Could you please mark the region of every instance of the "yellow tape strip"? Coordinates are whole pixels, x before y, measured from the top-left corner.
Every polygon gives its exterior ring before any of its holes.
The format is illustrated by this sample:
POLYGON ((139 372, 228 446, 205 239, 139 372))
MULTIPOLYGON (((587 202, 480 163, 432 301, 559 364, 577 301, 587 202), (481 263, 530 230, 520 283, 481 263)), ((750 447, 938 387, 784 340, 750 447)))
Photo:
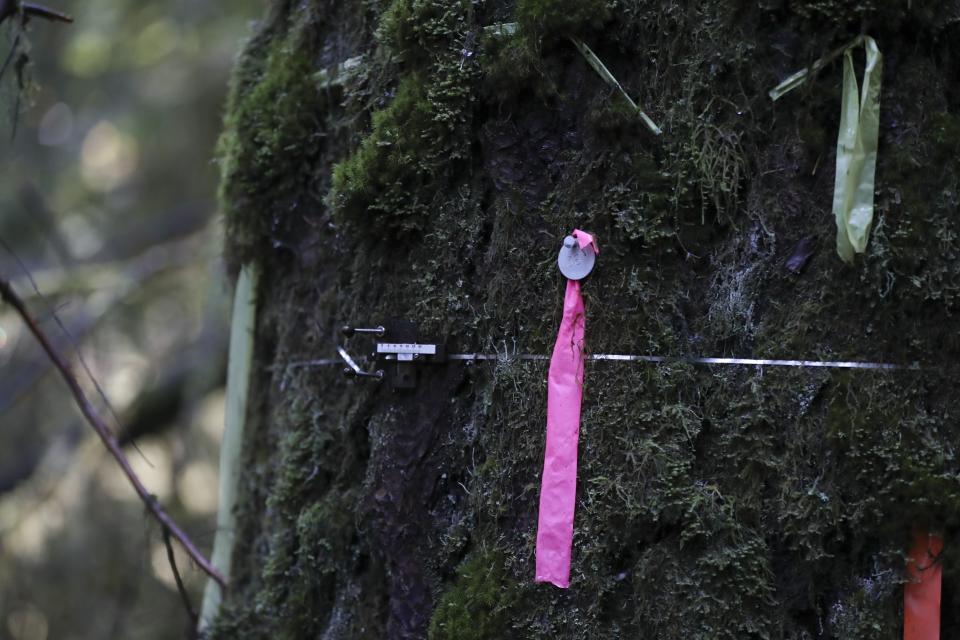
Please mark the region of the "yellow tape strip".
POLYGON ((837 252, 845 262, 853 263, 855 253, 864 253, 873 221, 873 206, 879 127, 879 111, 882 69, 882 56, 874 39, 868 36, 860 36, 845 46, 832 52, 809 67, 788 77, 769 93, 771 99, 776 100, 806 81, 810 73, 822 67, 840 55, 844 55, 843 89, 840 124, 837 142, 836 173, 833 203, 833 211, 837 228, 837 252), (858 85, 853 66, 852 50, 863 43, 866 53, 866 63, 861 90, 858 85))

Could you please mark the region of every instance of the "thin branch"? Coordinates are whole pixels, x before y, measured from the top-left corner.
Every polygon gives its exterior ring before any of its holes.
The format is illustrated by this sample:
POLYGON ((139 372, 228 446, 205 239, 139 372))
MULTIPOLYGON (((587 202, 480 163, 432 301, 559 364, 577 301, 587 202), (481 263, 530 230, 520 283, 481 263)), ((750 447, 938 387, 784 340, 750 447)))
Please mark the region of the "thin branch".
POLYGON ((51 8, 31 2, 23 2, 21 6, 25 16, 33 16, 52 21, 57 21, 67 23, 71 23, 74 21, 72 16, 51 8))
POLYGON ((67 23, 73 23, 72 16, 51 8, 32 2, 20 2, 17 0, 0 0, 0 25, 8 18, 20 14, 22 23, 30 17, 36 17, 51 21, 57 21, 67 23))
MULTIPOLYGON (((84 371, 94 387, 104 405, 119 429, 121 425, 117 414, 102 388, 83 357, 80 351, 79 345, 65 325, 60 319, 54 306, 44 297, 31 273, 19 256, 6 242, 1 236, 0 244, 12 257, 24 274, 36 294, 48 308, 54 320, 73 347, 74 352, 84 371)), ((130 443, 152 469, 153 465, 146 457, 135 442, 130 443)))
POLYGON ((189 597, 177 566, 174 552, 170 538, 170 531, 165 527, 162 532, 164 542, 167 554, 167 558, 173 574, 179 594, 183 603, 190 621, 190 629, 193 630, 197 627, 197 615, 191 604, 189 597))
POLYGON ((189 537, 170 517, 152 494, 150 494, 134 471, 109 427, 87 398, 71 368, 64 358, 56 349, 34 319, 19 296, 13 290, 5 279, 0 279, 0 298, 15 309, 61 375, 70 390, 79 409, 117 463, 147 509, 166 531, 176 539, 199 568, 217 583, 225 591, 226 580, 197 548, 189 537))
POLYGON ((192 266, 205 257, 204 251, 209 237, 201 231, 177 240, 153 243, 136 255, 121 259, 74 263, 69 265, 46 268, 29 268, 0 236, 0 245, 17 263, 24 277, 10 277, 11 286, 23 292, 25 302, 41 295, 48 298, 60 295, 106 289, 119 291, 120 295, 139 289, 144 281, 161 272, 192 266))
POLYGON ((71 344, 78 360, 87 376, 94 386, 100 398, 119 427, 119 419, 112 405, 87 364, 80 351, 79 345, 65 325, 61 320, 54 307, 41 292, 35 280, 26 265, 1 236, 0 245, 12 257, 26 277, 35 293, 46 306, 55 322, 71 344))
MULTIPOLYGON (((2 79, 7 69, 17 53, 21 37, 21 33, 19 31, 14 38, 14 41, 9 52, 6 57, 2 65, 0 65, 0 79, 2 79)), ((0 18, 0 22, 2 22, 2 18, 0 18)))

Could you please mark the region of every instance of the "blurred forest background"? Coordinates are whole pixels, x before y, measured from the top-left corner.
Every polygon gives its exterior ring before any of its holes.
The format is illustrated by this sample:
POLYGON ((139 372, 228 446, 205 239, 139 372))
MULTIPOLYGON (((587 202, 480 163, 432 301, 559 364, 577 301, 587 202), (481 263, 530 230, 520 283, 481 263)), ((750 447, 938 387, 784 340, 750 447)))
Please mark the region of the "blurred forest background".
MULTIPOLYGON (((50 6, 74 15, 72 26, 33 20, 28 27, 29 85, 22 93, 11 68, 0 83, 0 235, 22 262, 0 248, 0 272, 26 300, 46 331, 67 354, 76 346, 112 405, 129 458, 147 485, 207 552, 212 544, 217 496, 217 454, 221 430, 229 291, 221 261, 220 222, 217 214, 215 149, 231 65, 263 3, 257 0, 140 2, 133 0, 50 0, 50 6), (23 268, 31 272, 43 296, 37 296, 23 268)), ((0 308, 0 639, 184 638, 187 619, 178 597, 160 533, 76 409, 60 378, 10 309, 0 308)), ((198 607, 204 577, 181 556, 178 562, 198 607)), ((6 58, 16 34, 9 20, 0 27, 0 59, 6 58)), ((85 373, 82 381, 93 399, 98 395, 85 373)), ((105 416, 111 411, 97 398, 105 416)))

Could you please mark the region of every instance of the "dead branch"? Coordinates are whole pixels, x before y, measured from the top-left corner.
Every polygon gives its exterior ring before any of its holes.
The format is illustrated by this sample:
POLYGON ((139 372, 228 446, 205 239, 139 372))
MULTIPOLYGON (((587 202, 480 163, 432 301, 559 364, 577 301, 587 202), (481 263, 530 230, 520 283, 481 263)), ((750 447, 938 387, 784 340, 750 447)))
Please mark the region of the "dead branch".
POLYGON ((50 340, 34 319, 21 299, 5 279, 0 279, 0 298, 15 309, 23 321, 55 366, 68 386, 81 413, 94 430, 117 463, 150 513, 171 536, 176 539, 199 568, 217 583, 222 589, 226 589, 226 580, 197 548, 189 537, 170 517, 152 494, 150 494, 134 471, 109 427, 93 406, 82 389, 69 364, 53 345, 50 340))

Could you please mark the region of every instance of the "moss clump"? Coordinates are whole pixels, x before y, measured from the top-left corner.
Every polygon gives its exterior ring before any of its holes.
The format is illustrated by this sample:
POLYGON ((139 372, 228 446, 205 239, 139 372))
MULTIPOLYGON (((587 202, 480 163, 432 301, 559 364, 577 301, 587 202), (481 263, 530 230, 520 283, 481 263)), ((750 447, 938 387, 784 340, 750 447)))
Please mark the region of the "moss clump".
MULTIPOLYGON (((790 9, 799 15, 812 20, 827 21, 838 25, 842 25, 876 13, 886 5, 894 4, 881 0, 791 0, 790 9)), ((901 7, 894 7, 902 14, 906 9, 906 3, 896 2, 901 7)))
POLYGON ((379 230, 409 231, 422 228, 424 215, 432 204, 430 194, 442 190, 447 179, 468 155, 469 146, 465 146, 472 115, 473 84, 479 73, 467 54, 465 46, 471 19, 471 6, 468 2, 443 3, 432 0, 394 0, 382 16, 376 33, 381 46, 393 62, 399 62, 404 71, 388 105, 373 113, 369 132, 352 155, 334 167, 330 203, 339 222, 364 226, 375 216, 379 230))
POLYGON ((267 43, 262 51, 253 46, 234 78, 226 113, 223 133, 218 145, 218 154, 221 170, 220 201, 224 211, 230 240, 227 244, 235 254, 248 254, 257 243, 266 239, 277 219, 288 213, 292 198, 299 198, 312 179, 317 144, 322 132, 323 97, 312 81, 313 63, 300 36, 293 34, 267 43))
POLYGON ((407 64, 429 63, 437 53, 451 47, 452 43, 450 37, 451 33, 459 33, 465 36, 468 29, 471 4, 466 0, 458 0, 454 2, 445 2, 438 0, 393 0, 381 17, 377 30, 377 39, 397 58, 407 64))
POLYGON ((525 38, 519 37, 491 35, 483 40, 483 70, 484 86, 488 94, 498 101, 513 100, 532 89, 540 98, 556 91, 549 82, 543 82, 539 57, 525 38))
POLYGON ((923 404, 923 386, 912 380, 907 385, 889 380, 855 381, 846 375, 840 377, 835 402, 830 405, 825 421, 831 443, 845 463, 836 471, 838 484, 844 488, 849 501, 855 496, 859 508, 843 516, 856 529, 883 531, 882 537, 895 540, 906 534, 910 523, 932 523, 951 528, 960 524, 960 466, 952 447, 946 445, 949 416, 931 414, 923 404))
POLYGON ((902 616, 898 608, 889 606, 900 593, 900 567, 896 564, 890 565, 877 561, 870 571, 847 582, 841 589, 842 594, 830 607, 826 621, 832 638, 868 639, 889 637, 884 633, 900 627, 902 616))
MULTIPOLYGON (((879 221, 875 235, 868 250, 868 258, 861 279, 869 285, 868 296, 884 298, 891 297, 912 301, 911 305, 939 302, 952 313, 960 309, 960 228, 957 224, 957 212, 960 207, 960 173, 954 160, 960 148, 960 116, 943 111, 928 115, 914 137, 889 146, 878 158, 878 184, 882 185, 876 203, 879 221)), ((953 341, 950 331, 945 330, 942 340, 953 341)))
POLYGON ((432 106, 426 98, 426 85, 418 75, 410 75, 402 81, 392 102, 388 107, 373 114, 371 132, 362 142, 359 149, 349 158, 335 166, 333 177, 333 205, 345 221, 361 221, 368 215, 377 216, 377 222, 406 229, 415 229, 421 225, 419 219, 429 203, 418 199, 419 191, 435 177, 438 158, 430 149, 431 141, 427 133, 433 126, 432 106))
POLYGON ((789 7, 791 11, 815 24, 829 23, 839 30, 850 27, 862 20, 867 20, 881 28, 893 32, 901 28, 905 23, 909 23, 914 27, 933 33, 940 33, 948 22, 944 17, 942 2, 938 0, 912 0, 908 2, 900 0, 790 0, 789 7))
MULTIPOLYGON (((612 218, 618 235, 626 240, 639 242, 648 247, 662 245, 664 240, 671 238, 676 234, 675 206, 671 196, 672 176, 661 169, 655 159, 649 152, 637 151, 630 154, 613 154, 597 167, 598 180, 602 181, 601 197, 591 204, 590 213, 596 216, 608 215, 612 218)), ((627 114, 632 120, 632 127, 637 130, 636 114, 627 114)))
POLYGON ((791 0, 790 5, 791 10, 804 17, 809 18, 824 19, 841 23, 856 19, 876 10, 876 2, 872 0, 791 0))
POLYGON ((615 4, 607 0, 518 0, 515 12, 516 19, 520 26, 521 32, 527 37, 558 37, 575 36, 588 30, 600 28, 610 17, 615 4))
POLYGON ((456 580, 448 591, 443 594, 430 621, 428 636, 429 640, 485 640, 509 637, 510 608, 515 602, 515 590, 512 578, 508 579, 504 567, 504 559, 501 553, 489 551, 479 551, 470 555, 458 568, 456 580))

